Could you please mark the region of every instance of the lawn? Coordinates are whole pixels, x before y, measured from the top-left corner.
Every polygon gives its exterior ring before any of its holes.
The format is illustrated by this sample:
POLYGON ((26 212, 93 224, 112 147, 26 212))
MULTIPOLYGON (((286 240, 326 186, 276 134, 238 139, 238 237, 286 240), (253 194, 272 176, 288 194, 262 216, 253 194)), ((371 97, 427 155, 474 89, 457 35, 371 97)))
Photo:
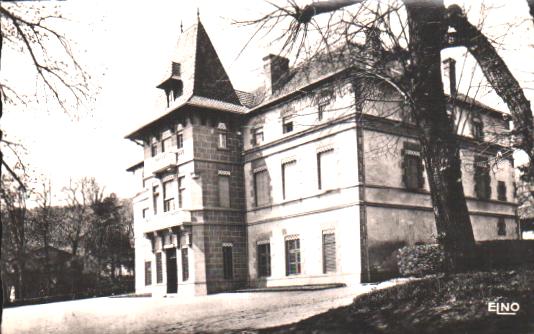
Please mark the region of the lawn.
POLYGON ((534 269, 525 269, 462 273, 449 276, 430 276, 404 284, 366 294, 356 298, 351 305, 334 309, 290 325, 259 330, 258 333, 444 333, 510 333, 519 334, 534 333, 534 269), (488 311, 488 302, 518 302, 521 308, 516 315, 498 315, 488 311))

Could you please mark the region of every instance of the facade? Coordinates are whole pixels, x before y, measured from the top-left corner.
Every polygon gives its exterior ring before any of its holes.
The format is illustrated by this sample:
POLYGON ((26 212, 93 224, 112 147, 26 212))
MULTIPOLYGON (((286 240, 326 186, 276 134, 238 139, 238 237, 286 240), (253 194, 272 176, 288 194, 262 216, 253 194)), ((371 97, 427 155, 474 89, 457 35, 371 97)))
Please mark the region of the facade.
MULTIPOLYGON (((264 57, 265 85, 251 94, 234 89, 200 21, 181 35, 168 77, 158 87, 166 93, 167 105, 163 113, 126 137, 144 147, 144 160, 128 169, 136 175, 141 189, 134 199, 136 286, 137 293, 196 295, 252 287, 334 283, 356 284, 380 278, 395 269, 394 251, 402 246, 435 241, 436 231, 427 182, 414 127, 395 93, 384 84, 368 82, 366 93, 361 95, 361 81, 356 85, 358 69, 343 66, 341 61, 311 61, 290 69, 288 59, 273 55, 264 57)), ((496 135, 509 127, 504 114, 455 93, 450 109, 461 139, 464 186, 476 240, 518 238, 512 159, 492 160, 502 148, 496 135)))

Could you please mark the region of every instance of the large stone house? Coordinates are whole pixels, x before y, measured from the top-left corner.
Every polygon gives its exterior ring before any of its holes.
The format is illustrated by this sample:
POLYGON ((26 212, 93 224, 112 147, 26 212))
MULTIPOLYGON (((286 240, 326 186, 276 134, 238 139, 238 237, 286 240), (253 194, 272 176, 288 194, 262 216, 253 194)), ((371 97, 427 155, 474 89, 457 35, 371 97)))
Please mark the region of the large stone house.
MULTIPOLYGON (((138 293, 198 295, 247 287, 335 283, 355 284, 379 278, 395 269, 393 252, 401 246, 435 241, 436 230, 426 176, 414 127, 396 94, 385 84, 373 83, 364 98, 356 93, 358 69, 336 61, 312 60, 290 69, 288 59, 274 55, 264 57, 265 85, 252 93, 235 90, 202 24, 198 22, 181 34, 168 77, 157 86, 165 92, 168 101, 160 114, 126 137, 144 147, 144 160, 128 169, 137 176, 140 192, 134 197, 136 289, 138 293)), ((491 163, 501 148, 497 134, 507 130, 509 124, 504 114, 459 94, 452 94, 450 112, 455 119, 460 139, 464 186, 476 240, 518 238, 512 159, 491 163)), ((454 62, 449 62, 449 70, 454 74, 454 62)))

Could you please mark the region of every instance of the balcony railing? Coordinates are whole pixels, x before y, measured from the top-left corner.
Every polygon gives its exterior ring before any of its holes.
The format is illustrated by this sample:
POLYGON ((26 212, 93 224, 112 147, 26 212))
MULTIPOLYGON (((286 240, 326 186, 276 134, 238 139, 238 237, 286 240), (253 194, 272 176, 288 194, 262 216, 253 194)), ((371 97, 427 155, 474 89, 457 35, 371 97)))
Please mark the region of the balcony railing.
POLYGON ((160 153, 155 156, 145 160, 145 164, 144 166, 146 175, 149 174, 156 174, 164 171, 168 169, 176 168, 180 156, 183 156, 183 149, 176 152, 164 152, 160 153))

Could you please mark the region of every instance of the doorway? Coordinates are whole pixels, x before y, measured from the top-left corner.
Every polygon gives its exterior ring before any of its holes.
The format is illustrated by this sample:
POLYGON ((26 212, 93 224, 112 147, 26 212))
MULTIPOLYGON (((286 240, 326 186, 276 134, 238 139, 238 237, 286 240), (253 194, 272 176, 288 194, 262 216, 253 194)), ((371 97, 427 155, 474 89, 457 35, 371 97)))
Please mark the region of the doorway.
POLYGON ((167 280, 167 293, 177 293, 177 267, 176 250, 177 249, 173 248, 166 251, 166 258, 167 280))

